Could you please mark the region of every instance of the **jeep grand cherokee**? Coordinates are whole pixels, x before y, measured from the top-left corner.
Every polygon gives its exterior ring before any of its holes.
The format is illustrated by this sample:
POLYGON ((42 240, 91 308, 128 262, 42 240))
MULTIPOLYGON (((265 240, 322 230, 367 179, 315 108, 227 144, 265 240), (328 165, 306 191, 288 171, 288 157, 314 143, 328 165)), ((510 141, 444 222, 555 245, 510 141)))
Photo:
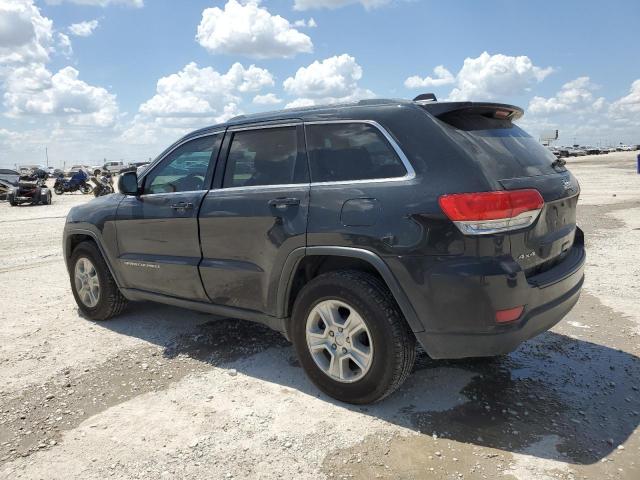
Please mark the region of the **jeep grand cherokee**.
POLYGON ((168 147, 139 177, 132 171, 120 176, 120 193, 96 199, 69 212, 64 235, 64 247, 73 293, 81 311, 92 320, 106 320, 120 313, 128 301, 147 300, 263 323, 283 333, 294 345, 301 364, 313 383, 329 395, 352 404, 378 401, 399 387, 412 370, 417 342, 435 359, 495 356, 513 351, 520 343, 554 326, 574 306, 581 290, 585 257, 583 233, 575 224, 579 185, 564 163, 512 122, 524 113, 512 105, 465 102, 436 102, 428 94, 412 101, 370 100, 347 105, 315 107, 240 117, 190 134, 168 147))

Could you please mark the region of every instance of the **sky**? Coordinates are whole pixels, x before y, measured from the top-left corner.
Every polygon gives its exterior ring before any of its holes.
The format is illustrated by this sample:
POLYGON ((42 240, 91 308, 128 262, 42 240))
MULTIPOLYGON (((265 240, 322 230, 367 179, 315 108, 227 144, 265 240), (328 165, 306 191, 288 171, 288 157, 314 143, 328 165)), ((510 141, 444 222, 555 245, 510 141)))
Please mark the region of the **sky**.
POLYGON ((559 129, 558 145, 640 143, 640 1, 627 1, 399 0, 0 0, 0 166, 45 163, 45 148, 51 165, 101 164, 104 159, 131 162, 151 159, 185 133, 242 114, 300 106, 347 102, 367 98, 412 98, 421 93, 434 92, 440 100, 496 101, 518 105, 526 110, 520 125, 536 137, 551 129, 559 129))

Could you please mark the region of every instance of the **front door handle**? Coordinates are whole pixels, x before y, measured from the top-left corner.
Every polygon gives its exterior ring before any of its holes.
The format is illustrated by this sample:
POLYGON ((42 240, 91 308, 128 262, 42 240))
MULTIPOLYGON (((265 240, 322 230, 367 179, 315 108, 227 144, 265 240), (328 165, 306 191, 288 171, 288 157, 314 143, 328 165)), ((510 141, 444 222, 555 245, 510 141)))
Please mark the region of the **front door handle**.
POLYGON ((183 210, 192 209, 193 207, 193 203, 187 202, 179 202, 171 205, 171 208, 177 210, 183 210))
POLYGON ((282 198, 276 198, 269 201, 268 204, 273 207, 278 208, 285 208, 288 206, 296 206, 300 204, 300 198, 280 197, 282 198))

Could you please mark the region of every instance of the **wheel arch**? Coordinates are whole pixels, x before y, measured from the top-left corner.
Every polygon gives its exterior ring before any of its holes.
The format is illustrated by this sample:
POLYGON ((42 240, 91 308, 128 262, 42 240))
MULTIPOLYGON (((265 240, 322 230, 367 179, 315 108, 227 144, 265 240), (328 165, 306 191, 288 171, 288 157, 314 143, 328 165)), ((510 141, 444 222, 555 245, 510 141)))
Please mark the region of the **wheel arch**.
POLYGON ((70 267, 68 262, 75 248, 81 243, 85 241, 93 242, 97 247, 105 262, 117 286, 120 288, 121 286, 115 271, 112 265, 109 257, 106 253, 98 236, 96 233, 89 230, 81 229, 73 229, 64 233, 64 242, 63 246, 64 252, 64 258, 68 270, 70 267))
POLYGON ((354 268, 371 272, 381 278, 393 296, 409 326, 414 333, 424 331, 424 328, 404 291, 390 269, 380 256, 368 250, 350 247, 328 246, 315 246, 313 247, 302 247, 293 251, 286 260, 278 286, 276 311, 278 317, 286 318, 290 316, 293 303, 297 294, 306 281, 301 285, 296 284, 298 280, 304 273, 305 267, 309 262, 314 263, 314 258, 327 259, 332 262, 317 274, 333 270, 354 268), (336 263, 337 258, 340 262, 336 263))

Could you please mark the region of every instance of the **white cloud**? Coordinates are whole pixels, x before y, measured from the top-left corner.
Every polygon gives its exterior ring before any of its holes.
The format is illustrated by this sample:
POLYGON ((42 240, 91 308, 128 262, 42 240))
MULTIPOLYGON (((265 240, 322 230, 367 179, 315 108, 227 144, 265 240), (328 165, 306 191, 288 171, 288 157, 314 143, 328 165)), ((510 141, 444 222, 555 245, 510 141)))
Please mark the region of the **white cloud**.
POLYGON ((560 132, 559 144, 592 144, 613 145, 619 142, 628 143, 638 143, 640 128, 640 79, 633 82, 630 87, 629 94, 611 102, 602 97, 596 97, 595 93, 600 88, 584 75, 564 84, 554 96, 548 98, 537 96, 532 98, 524 119, 520 123, 534 134, 546 129, 557 128, 560 132))
POLYGON ((90 85, 79 79, 79 72, 72 67, 66 67, 52 75, 43 65, 30 65, 17 68, 7 77, 5 84, 4 104, 7 108, 7 116, 18 117, 28 115, 41 115, 63 117, 71 124, 103 127, 111 126, 114 122, 118 113, 118 109, 115 96, 103 88, 90 85))
POLYGON ((446 98, 453 101, 476 100, 503 100, 509 97, 521 95, 530 91, 532 86, 540 82, 554 71, 551 67, 544 68, 534 65, 530 58, 526 56, 511 56, 500 54, 490 55, 487 51, 475 58, 466 58, 461 68, 455 76, 441 64, 434 69, 434 77, 428 76, 424 78, 418 75, 411 76, 405 80, 405 88, 425 88, 440 87, 451 84, 455 86, 446 98))
POLYGON ((598 88, 591 82, 589 77, 583 76, 564 84, 555 96, 548 98, 538 96, 534 96, 530 101, 528 111, 533 115, 554 114, 568 112, 589 111, 587 110, 597 111, 603 109, 605 102, 604 98, 595 98, 593 92, 598 88))
POLYGON ((47 62, 52 48, 53 40, 53 29, 51 20, 42 16, 39 9, 33 4, 32 0, 1 0, 0 5, 0 64, 19 64, 29 62, 47 62))
POLYGON ((277 104, 282 103, 282 99, 278 98, 276 94, 272 93, 268 93, 263 95, 257 94, 253 99, 253 103, 259 105, 273 105, 277 104))
POLYGON ((428 76, 423 78, 417 75, 407 78, 404 83, 407 88, 424 88, 437 87, 455 83, 455 78, 452 73, 443 66, 439 65, 434 68, 434 73, 435 77, 428 76))
POLYGON ((361 88, 358 84, 362 77, 362 68, 357 63, 354 57, 347 54, 342 55, 330 57, 321 61, 315 61, 307 67, 302 67, 296 72, 295 76, 287 78, 283 83, 284 89, 287 93, 299 97, 286 105, 287 108, 306 106, 328 103, 344 103, 374 96, 372 91, 361 88))
POLYGON ((167 136, 177 137, 191 130, 205 125, 223 122, 243 112, 239 106, 242 102, 242 95, 257 92, 265 88, 274 86, 274 79, 269 71, 252 65, 246 68, 239 63, 233 64, 226 73, 221 73, 210 67, 199 68, 197 64, 192 62, 185 66, 181 71, 159 79, 157 83, 156 94, 140 106, 139 113, 124 133, 123 138, 127 142, 155 144, 166 140, 167 136))
POLYGON ((69 58, 73 53, 72 45, 69 36, 61 32, 57 32, 56 36, 57 38, 57 48, 61 54, 69 58))
POLYGON ((450 100, 486 100, 503 99, 507 97, 519 95, 529 91, 533 85, 542 81, 554 70, 550 67, 542 68, 534 65, 528 56, 509 56, 501 54, 491 55, 484 51, 478 58, 466 58, 462 68, 456 76, 456 86, 449 95, 450 100))
POLYGON ((94 19, 95 20, 85 21, 73 24, 68 27, 68 31, 73 35, 83 37, 87 37, 93 34, 94 30, 98 27, 99 23, 98 20, 94 19))
POLYGON ((140 8, 144 6, 144 0, 46 0, 46 3, 53 5, 59 5, 63 3, 70 3, 80 5, 92 6, 101 7, 106 7, 112 5, 120 5, 129 7, 140 8))
POLYGON ((223 9, 216 7, 205 9, 202 14, 202 20, 198 27, 196 38, 198 42, 210 52, 261 58, 291 57, 298 53, 312 52, 313 46, 311 39, 306 35, 293 28, 288 20, 278 15, 272 15, 266 8, 260 7, 260 0, 248 0, 244 4, 234 0, 229 0, 223 9))
POLYGON ((5 0, 0 3, 0 77, 3 89, 3 103, 6 108, 5 115, 15 119, 30 117, 43 116, 47 118, 43 123, 49 121, 85 127, 103 127, 112 126, 118 114, 118 109, 115 96, 103 88, 90 85, 79 79, 79 72, 74 68, 66 66, 53 75, 46 67, 50 54, 55 51, 68 57, 72 52, 70 38, 60 31, 54 35, 53 24, 51 20, 43 16, 32 0, 5 0))
POLYGON ((302 19, 296 21, 292 24, 296 27, 303 28, 316 28, 317 24, 315 20, 311 16, 308 20, 302 19))
POLYGON ((325 8, 332 9, 340 8, 352 4, 361 4, 366 10, 377 8, 391 2, 393 0, 295 0, 294 5, 294 10, 304 10, 325 8))
POLYGON ((158 80, 156 95, 140 106, 140 113, 155 117, 216 117, 223 113, 226 105, 239 102, 238 93, 255 92, 265 87, 274 86, 273 76, 266 70, 253 65, 245 69, 240 63, 235 63, 226 74, 222 74, 210 67, 199 68, 196 63, 189 63, 181 71, 158 80))
POLYGON ((619 99, 612 103, 611 108, 612 113, 617 114, 635 114, 640 113, 640 79, 636 79, 631 85, 629 92, 629 94, 619 99))

